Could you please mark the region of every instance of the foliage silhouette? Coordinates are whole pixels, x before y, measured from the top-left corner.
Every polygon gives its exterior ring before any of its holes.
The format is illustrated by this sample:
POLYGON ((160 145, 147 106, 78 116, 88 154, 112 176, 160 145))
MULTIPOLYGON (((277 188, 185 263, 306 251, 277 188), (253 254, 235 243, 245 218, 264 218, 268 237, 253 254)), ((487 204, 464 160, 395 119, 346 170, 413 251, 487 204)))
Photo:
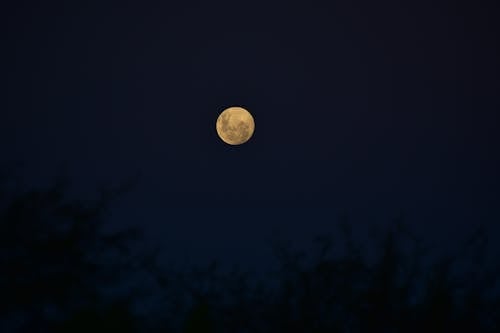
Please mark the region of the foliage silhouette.
POLYGON ((380 239, 366 249, 357 244, 348 220, 343 219, 338 233, 342 242, 330 236, 320 236, 315 239, 316 249, 307 252, 299 251, 286 243, 275 241, 272 246, 279 265, 263 279, 239 269, 228 271, 218 266, 215 261, 204 267, 195 267, 190 271, 175 271, 159 264, 155 254, 132 249, 140 238, 140 231, 132 229, 110 232, 104 230, 105 214, 113 199, 123 192, 124 188, 102 191, 100 197, 92 201, 65 199, 66 184, 62 182, 46 190, 35 190, 17 194, 1 193, 0 248, 0 332, 182 332, 186 333, 231 332, 439 332, 456 330, 474 332, 500 332, 499 270, 494 260, 488 259, 486 228, 479 228, 456 254, 440 257, 422 246, 423 242, 413 235, 401 220, 396 221, 380 239), (134 272, 145 270, 153 279, 154 289, 125 288, 114 294, 108 292, 134 278, 134 272), (148 293, 157 296, 147 309, 147 315, 138 315, 133 304, 148 293), (368 261, 367 250, 376 257, 368 261))
POLYGON ((96 331, 107 323, 113 327, 112 321, 132 321, 132 314, 127 312, 127 307, 123 304, 118 308, 115 300, 104 296, 105 289, 119 282, 124 271, 128 269, 128 256, 126 250, 139 235, 139 230, 130 229, 113 232, 104 232, 104 215, 114 198, 127 189, 123 187, 101 191, 99 198, 92 200, 69 200, 64 196, 68 183, 60 181, 49 189, 35 190, 15 194, 3 192, 0 215, 0 265, 1 269, 0 280, 0 331, 39 332, 64 330, 75 332, 83 317, 89 330, 93 317, 95 326, 91 330, 96 331))
MULTIPOLYGON (((203 295, 212 312, 218 315, 213 319, 218 332, 420 332, 440 332, 454 330, 477 332, 496 332, 499 328, 500 301, 495 288, 498 284, 498 269, 494 265, 482 273, 462 267, 455 269, 465 257, 463 249, 456 254, 441 258, 433 256, 430 250, 424 251, 420 241, 406 229, 400 220, 387 233, 378 247, 378 259, 369 264, 345 227, 341 228, 345 241, 345 251, 339 256, 330 253, 334 243, 333 238, 321 237, 317 239, 318 249, 313 256, 294 250, 285 244, 275 243, 275 252, 282 266, 263 283, 249 283, 250 277, 239 272, 218 275, 214 268, 198 271, 196 277, 185 277, 190 281, 212 281, 205 286, 193 289, 196 283, 188 284, 190 288, 186 293, 203 295), (413 250, 404 250, 409 243, 413 243, 413 250), (469 278, 471 273, 475 275, 475 281, 469 278)), ((463 248, 475 243, 478 248, 484 248, 485 236, 484 230, 472 236, 463 248)), ((201 326, 198 332, 205 332, 201 326)))

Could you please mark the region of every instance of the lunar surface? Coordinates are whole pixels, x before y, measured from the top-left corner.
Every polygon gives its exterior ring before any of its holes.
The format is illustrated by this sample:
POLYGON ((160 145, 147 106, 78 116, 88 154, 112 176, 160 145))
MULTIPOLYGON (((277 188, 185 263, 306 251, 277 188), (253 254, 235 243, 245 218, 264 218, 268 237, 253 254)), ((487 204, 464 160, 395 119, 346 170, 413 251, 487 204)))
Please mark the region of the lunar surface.
POLYGON ((245 109, 240 107, 230 107, 223 111, 219 116, 216 123, 216 129, 219 136, 225 143, 232 145, 239 145, 245 143, 252 137, 255 127, 253 116, 245 109))

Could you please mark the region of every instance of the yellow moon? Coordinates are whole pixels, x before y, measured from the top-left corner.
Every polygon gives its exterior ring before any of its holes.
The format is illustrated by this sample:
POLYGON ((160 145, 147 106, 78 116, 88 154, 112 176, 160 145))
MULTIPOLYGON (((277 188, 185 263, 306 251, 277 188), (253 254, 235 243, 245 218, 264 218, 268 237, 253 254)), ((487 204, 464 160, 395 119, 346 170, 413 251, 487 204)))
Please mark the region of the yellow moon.
POLYGON ((255 128, 254 118, 247 110, 241 107, 229 107, 220 114, 216 122, 216 130, 220 138, 226 143, 232 145, 239 145, 248 141, 253 135, 255 128))

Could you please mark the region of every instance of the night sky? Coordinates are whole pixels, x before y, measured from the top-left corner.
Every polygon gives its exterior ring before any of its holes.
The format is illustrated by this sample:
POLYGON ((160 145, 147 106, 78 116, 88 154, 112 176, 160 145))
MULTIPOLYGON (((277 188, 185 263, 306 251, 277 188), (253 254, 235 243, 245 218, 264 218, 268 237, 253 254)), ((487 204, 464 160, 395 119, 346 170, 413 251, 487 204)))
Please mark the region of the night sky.
POLYGON ((108 217, 117 226, 137 225, 144 229, 148 242, 160 244, 166 259, 179 262, 217 260, 257 267, 267 262, 270 238, 279 235, 302 247, 315 235, 334 231, 339 216, 348 215, 354 229, 363 236, 373 226, 383 226, 402 214, 412 228, 432 242, 450 244, 462 238, 481 222, 491 223, 491 233, 499 231, 500 159, 498 151, 499 99, 498 33, 493 3, 426 1, 344 1, 314 2, 233 1, 225 3, 184 1, 97 3, 58 3, 16 1, 2 11, 4 24, 2 76, 4 84, 0 116, 0 160, 5 168, 22 163, 22 175, 28 187, 50 182, 63 170, 68 173, 77 193, 87 193, 101 184, 115 184, 139 172, 138 186, 121 199, 108 217), (218 139, 214 124, 220 112, 232 105, 243 106, 254 115, 256 126, 253 138, 243 146, 229 146, 218 139))

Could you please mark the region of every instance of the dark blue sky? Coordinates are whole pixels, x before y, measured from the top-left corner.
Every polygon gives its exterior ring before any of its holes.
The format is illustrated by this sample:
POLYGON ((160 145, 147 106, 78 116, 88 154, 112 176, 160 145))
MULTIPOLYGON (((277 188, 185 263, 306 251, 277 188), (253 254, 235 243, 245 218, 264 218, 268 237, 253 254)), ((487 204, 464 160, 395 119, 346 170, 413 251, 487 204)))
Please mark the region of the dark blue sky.
POLYGON ((251 1, 222 3, 185 1, 146 4, 141 1, 92 4, 17 2, 2 12, 7 24, 2 75, 5 85, 0 117, 0 147, 2 165, 23 161, 27 183, 48 182, 62 164, 66 164, 79 192, 103 182, 114 182, 140 171, 142 175, 138 186, 113 212, 113 223, 142 225, 150 239, 162 244, 168 257, 180 260, 186 256, 196 260, 215 257, 231 261, 247 259, 258 262, 267 255, 268 238, 276 230, 299 244, 317 233, 332 230, 338 215, 347 212, 352 218, 353 228, 363 234, 369 225, 383 224, 403 211, 412 227, 439 243, 462 237, 481 221, 498 224, 500 191, 498 146, 499 104, 498 35, 492 3, 472 2, 465 5, 435 1, 360 1, 331 1, 326 4, 251 1), (230 148, 216 137, 215 121, 220 111, 233 104, 247 107, 255 117, 257 131, 247 145, 230 148))

